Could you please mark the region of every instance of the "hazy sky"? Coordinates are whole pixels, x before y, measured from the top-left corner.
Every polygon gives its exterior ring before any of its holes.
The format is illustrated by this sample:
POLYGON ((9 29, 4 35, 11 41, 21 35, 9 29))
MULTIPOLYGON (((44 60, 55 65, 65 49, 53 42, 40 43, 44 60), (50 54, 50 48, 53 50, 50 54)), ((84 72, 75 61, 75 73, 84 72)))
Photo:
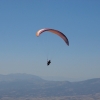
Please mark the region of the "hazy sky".
POLYGON ((26 73, 36 75, 43 77, 55 76, 68 78, 79 78, 86 79, 91 78, 100 77, 100 0, 0 0, 0 74, 19 73, 26 73), (53 28, 58 30, 62 32, 68 37, 69 41, 69 46, 66 45, 63 40, 56 35, 52 34, 53 33, 46 32, 39 37, 36 37, 36 32, 42 28, 53 28), (47 67, 46 64, 47 60, 47 56, 52 61, 51 65, 47 67))

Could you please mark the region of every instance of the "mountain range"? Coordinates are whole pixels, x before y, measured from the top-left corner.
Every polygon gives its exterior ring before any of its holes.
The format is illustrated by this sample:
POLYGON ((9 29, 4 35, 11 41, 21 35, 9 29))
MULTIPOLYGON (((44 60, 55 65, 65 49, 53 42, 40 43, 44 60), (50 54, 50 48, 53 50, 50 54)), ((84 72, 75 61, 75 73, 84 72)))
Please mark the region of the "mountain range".
POLYGON ((61 81, 48 81, 43 79, 39 77, 34 75, 26 74, 25 73, 23 74, 17 73, 19 74, 12 74, 4 75, 0 75, 0 98, 5 97, 16 97, 14 98, 19 97, 51 97, 68 96, 73 96, 84 95, 88 95, 93 94, 91 95, 98 93, 100 93, 100 78, 89 79, 87 80, 77 82, 61 81))

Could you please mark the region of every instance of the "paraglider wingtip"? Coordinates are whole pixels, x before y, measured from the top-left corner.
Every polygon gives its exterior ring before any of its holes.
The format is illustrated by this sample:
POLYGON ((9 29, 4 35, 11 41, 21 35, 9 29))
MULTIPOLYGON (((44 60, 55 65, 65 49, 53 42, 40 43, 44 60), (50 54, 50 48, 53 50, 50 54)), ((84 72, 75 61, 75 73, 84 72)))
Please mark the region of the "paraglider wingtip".
POLYGON ((67 43, 68 47, 69 45, 69 40, 67 43))
POLYGON ((69 46, 69 43, 66 44, 69 46))

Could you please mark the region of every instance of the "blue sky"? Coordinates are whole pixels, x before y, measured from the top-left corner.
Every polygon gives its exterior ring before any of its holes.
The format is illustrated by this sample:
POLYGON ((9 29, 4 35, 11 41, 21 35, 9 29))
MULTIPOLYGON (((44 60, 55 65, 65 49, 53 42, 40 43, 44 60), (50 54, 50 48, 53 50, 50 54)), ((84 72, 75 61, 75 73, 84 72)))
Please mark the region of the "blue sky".
POLYGON ((36 75, 47 78, 52 76, 57 77, 65 77, 65 79, 86 79, 91 78, 100 77, 100 22, 100 1, 98 0, 44 0, 0 0, 0 74, 19 73, 26 73, 36 75), (36 32, 42 28, 51 28, 56 29, 62 32, 68 37, 69 41, 69 46, 66 45, 62 39, 52 33, 46 32, 39 37, 36 37, 36 32), (52 64, 48 67, 46 66, 47 56, 49 57, 47 58, 52 60, 52 64))

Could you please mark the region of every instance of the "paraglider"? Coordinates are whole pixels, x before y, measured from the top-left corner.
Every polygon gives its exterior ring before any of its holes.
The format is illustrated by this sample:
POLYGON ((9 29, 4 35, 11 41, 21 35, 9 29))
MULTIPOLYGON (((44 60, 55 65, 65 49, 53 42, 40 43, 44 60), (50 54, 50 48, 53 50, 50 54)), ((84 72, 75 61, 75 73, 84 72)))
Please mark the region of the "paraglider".
POLYGON ((47 62, 47 66, 50 65, 51 61, 52 60, 48 60, 47 62))
MULTIPOLYGON (((41 29, 37 31, 36 36, 38 37, 44 32, 48 31, 57 35, 63 39, 68 46, 69 46, 69 42, 67 37, 61 32, 57 30, 48 28, 43 28, 45 29, 41 29)), ((50 65, 51 61, 52 60, 47 60, 47 66, 50 65)))

